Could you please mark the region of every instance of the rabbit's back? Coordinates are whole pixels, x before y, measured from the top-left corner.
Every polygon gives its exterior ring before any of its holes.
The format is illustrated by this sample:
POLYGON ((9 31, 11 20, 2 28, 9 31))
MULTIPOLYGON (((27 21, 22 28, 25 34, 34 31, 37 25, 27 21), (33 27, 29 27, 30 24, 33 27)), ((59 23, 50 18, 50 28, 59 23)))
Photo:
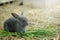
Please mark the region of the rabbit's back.
POLYGON ((4 30, 12 32, 15 32, 16 30, 16 19, 14 18, 11 18, 7 19, 4 23, 4 30))

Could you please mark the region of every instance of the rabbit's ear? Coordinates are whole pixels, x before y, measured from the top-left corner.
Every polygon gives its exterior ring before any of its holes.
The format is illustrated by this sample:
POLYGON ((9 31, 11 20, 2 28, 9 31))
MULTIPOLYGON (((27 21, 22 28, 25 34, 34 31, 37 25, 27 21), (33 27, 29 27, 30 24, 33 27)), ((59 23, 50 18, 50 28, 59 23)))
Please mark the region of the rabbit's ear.
POLYGON ((23 10, 21 13, 21 16, 25 15, 24 14, 23 10))
POLYGON ((19 15, 18 15, 15 13, 11 13, 11 14, 14 18, 19 19, 20 18, 19 15))

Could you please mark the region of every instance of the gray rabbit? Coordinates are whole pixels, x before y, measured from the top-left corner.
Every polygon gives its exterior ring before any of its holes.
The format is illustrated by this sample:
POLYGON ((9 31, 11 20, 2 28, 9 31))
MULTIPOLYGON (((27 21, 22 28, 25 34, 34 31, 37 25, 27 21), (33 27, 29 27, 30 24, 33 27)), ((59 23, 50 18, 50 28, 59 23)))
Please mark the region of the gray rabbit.
POLYGON ((25 29, 28 24, 28 20, 27 19, 23 14, 22 12, 20 16, 15 13, 11 13, 12 16, 14 16, 8 19, 4 22, 4 30, 10 32, 15 32, 24 33, 25 31, 25 29))

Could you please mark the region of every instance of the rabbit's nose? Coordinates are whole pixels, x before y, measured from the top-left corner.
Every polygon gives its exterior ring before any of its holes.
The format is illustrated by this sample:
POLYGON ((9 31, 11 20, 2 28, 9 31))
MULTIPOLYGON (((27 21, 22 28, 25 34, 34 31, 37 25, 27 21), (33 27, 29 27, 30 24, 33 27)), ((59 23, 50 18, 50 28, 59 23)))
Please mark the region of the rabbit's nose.
POLYGON ((28 23, 27 24, 28 26, 28 23))
POLYGON ((27 24, 28 26, 28 23, 27 24))

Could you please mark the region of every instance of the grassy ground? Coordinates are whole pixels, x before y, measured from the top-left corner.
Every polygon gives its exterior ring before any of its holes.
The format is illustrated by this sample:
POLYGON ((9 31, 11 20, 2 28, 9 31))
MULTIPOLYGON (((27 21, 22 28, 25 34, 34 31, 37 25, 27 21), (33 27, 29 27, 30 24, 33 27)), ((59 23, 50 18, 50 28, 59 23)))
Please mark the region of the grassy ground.
POLYGON ((60 9, 54 7, 54 8, 44 8, 43 10, 42 8, 34 8, 33 6, 30 7, 30 6, 25 6, 25 5, 24 6, 19 6, 18 3, 16 2, 12 4, 7 4, 8 5, 0 6, 0 28, 1 30, 0 31, 1 40, 3 39, 4 40, 5 39, 6 40, 6 39, 9 40, 9 39, 11 40, 12 39, 12 40, 18 40, 21 39, 21 40, 27 40, 30 39, 30 40, 40 40, 40 37, 45 37, 46 36, 48 38, 49 36, 56 36, 57 35, 57 33, 60 33, 60 12, 59 11, 60 9), (26 33, 23 34, 22 36, 25 38, 21 38, 19 36, 17 33, 10 33, 10 32, 6 32, 3 30, 3 24, 6 19, 8 19, 9 17, 11 17, 11 14, 10 13, 15 12, 15 13, 19 14, 19 16, 22 10, 24 10, 24 12, 25 14, 24 15, 28 18, 29 23, 31 23, 27 26, 27 28, 26 28, 27 31, 26 31, 26 33), (12 37, 11 35, 15 34, 14 35, 17 35, 17 37, 12 37), (56 14, 56 13, 58 13, 56 14), (8 38, 8 39, 7 38, 8 38))
MULTIPOLYGON (((36 29, 31 27, 29 31, 27 31, 21 35, 16 32, 16 33, 7 32, 3 30, 0 30, 0 37, 8 37, 12 36, 10 37, 16 37, 18 39, 22 39, 19 37, 23 37, 24 40, 27 39, 28 40, 29 39, 30 40, 35 39, 33 40, 37 39, 35 40, 42 38, 54 37, 57 36, 57 32, 54 26, 53 25, 49 25, 45 28, 38 28, 36 29), (16 36, 13 36, 14 35, 16 36)), ((13 39, 15 38, 11 38, 13 39)), ((7 39, 8 39, 9 38, 7 38, 7 39)))

